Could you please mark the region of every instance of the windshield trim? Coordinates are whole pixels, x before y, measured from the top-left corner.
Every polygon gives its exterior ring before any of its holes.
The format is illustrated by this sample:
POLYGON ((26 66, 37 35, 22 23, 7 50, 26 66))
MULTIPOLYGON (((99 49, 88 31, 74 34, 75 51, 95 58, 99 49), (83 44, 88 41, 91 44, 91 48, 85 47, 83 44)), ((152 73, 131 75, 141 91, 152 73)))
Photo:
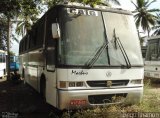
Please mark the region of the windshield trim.
MULTIPOLYGON (((101 68, 108 69, 129 69, 127 67, 122 65, 121 67, 120 65, 110 66, 102 65, 104 66, 99 66, 95 65, 97 66, 92 66, 91 70, 92 69, 103 69, 101 68)), ((87 69, 89 68, 83 65, 57 65, 56 68, 72 68, 83 69, 87 69)), ((132 69, 135 68, 140 67, 144 67, 143 63, 142 65, 132 65, 132 69)))

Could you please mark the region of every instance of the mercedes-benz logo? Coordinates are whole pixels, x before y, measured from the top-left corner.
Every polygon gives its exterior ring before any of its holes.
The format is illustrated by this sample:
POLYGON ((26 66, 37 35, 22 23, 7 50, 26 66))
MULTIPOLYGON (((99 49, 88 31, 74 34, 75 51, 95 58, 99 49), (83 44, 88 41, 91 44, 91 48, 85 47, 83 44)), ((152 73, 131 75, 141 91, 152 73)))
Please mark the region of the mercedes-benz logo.
POLYGON ((112 75, 112 74, 109 70, 107 73, 106 71, 106 76, 109 77, 113 76, 112 75))

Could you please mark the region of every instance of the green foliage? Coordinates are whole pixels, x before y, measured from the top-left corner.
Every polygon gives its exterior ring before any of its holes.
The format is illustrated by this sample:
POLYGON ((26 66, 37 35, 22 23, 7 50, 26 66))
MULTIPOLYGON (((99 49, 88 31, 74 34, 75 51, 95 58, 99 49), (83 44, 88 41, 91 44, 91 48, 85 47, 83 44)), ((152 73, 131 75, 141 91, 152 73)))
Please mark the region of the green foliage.
POLYGON ((157 14, 157 16, 156 25, 152 27, 152 30, 155 30, 153 34, 151 35, 160 35, 160 14, 157 14))
POLYGON ((19 0, 1 0, 0 3, 0 13, 2 13, 6 16, 12 18, 16 16, 17 16, 18 12, 19 14, 20 9, 20 5, 19 0))
POLYGON ((2 49, 2 50, 6 50, 6 40, 7 40, 7 23, 5 17, 1 15, 0 18, 2 18, 0 21, 0 49, 2 49), (3 18, 2 17, 3 17, 3 18))
POLYGON ((38 16, 41 12, 41 8, 40 6, 41 2, 38 0, 22 0, 20 3, 20 12, 18 16, 19 21, 20 20, 17 25, 16 31, 18 35, 22 35, 22 36, 31 29, 32 24, 37 21, 38 17, 38 16))
MULTIPOLYGON (((89 5, 93 7, 96 5, 101 5, 99 4, 107 6, 112 6, 108 3, 110 2, 117 5, 120 5, 120 2, 117 0, 104 0, 106 1, 102 0, 67 0, 70 2, 76 2, 84 4, 89 5)), ((48 8, 50 8, 55 5, 59 3, 65 1, 63 0, 42 0, 44 4, 47 4, 48 8)))
POLYGON ((15 56, 15 53, 12 51, 10 51, 10 56, 15 56))
POLYGON ((132 12, 136 14, 134 15, 137 28, 139 28, 141 26, 143 30, 148 32, 148 35, 149 37, 150 27, 155 25, 157 17, 153 13, 160 11, 159 9, 149 9, 149 6, 153 3, 157 1, 155 0, 150 1, 148 0, 136 0, 136 2, 135 4, 132 0, 133 5, 134 4, 135 8, 136 9, 132 12))

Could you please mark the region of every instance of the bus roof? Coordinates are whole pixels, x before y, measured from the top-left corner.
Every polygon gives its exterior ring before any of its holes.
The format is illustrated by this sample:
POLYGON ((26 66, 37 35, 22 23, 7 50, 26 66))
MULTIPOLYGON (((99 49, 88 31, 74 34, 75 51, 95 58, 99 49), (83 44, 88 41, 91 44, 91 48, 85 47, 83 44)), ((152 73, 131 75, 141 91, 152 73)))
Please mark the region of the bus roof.
POLYGON ((6 51, 2 50, 0 50, 0 53, 6 53, 6 51))
POLYGON ((153 40, 160 39, 160 35, 156 36, 154 36, 146 38, 148 41, 153 40))
POLYGON ((49 8, 51 9, 46 12, 48 12, 53 8, 57 6, 58 7, 65 7, 76 8, 85 9, 96 10, 108 12, 118 13, 121 14, 132 15, 132 12, 127 10, 124 10, 120 8, 112 8, 107 6, 101 5, 97 5, 94 7, 89 6, 91 5, 85 5, 81 3, 71 2, 73 3, 69 2, 64 2, 66 3, 62 2, 64 3, 59 3, 59 4, 54 6, 51 8, 49 8))

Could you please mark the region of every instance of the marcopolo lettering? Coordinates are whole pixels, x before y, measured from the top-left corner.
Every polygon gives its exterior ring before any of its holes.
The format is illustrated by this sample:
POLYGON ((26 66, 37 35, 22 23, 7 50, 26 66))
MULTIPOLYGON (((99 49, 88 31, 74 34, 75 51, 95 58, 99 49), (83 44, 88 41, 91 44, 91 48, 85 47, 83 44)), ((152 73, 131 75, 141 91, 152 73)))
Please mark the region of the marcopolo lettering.
POLYGON ((71 74, 78 75, 88 75, 88 72, 84 72, 83 70, 80 71, 72 70, 71 74))

